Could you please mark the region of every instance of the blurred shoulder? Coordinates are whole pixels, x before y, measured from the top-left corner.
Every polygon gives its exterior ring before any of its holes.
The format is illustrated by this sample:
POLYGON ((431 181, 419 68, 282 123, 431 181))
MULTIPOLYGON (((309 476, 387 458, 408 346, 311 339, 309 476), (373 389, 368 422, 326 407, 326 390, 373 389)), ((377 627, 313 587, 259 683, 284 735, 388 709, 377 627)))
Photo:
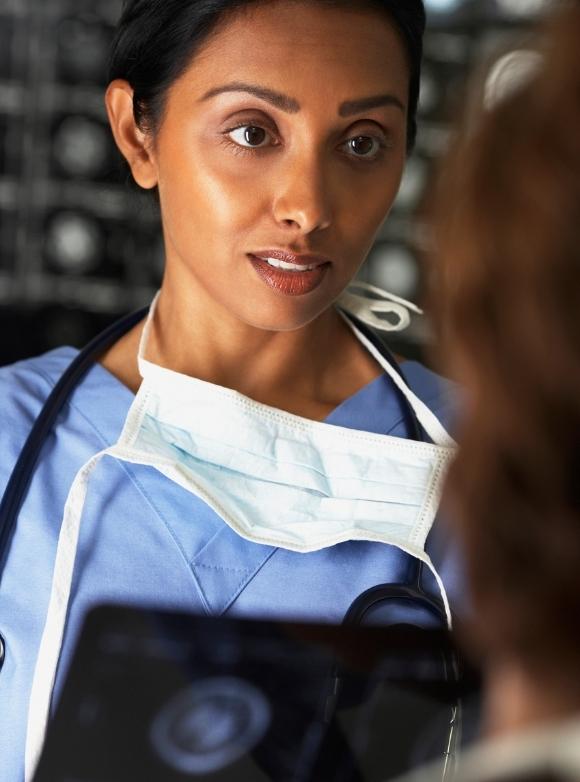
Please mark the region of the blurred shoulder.
MULTIPOLYGON (((578 782, 580 778, 580 714, 576 713, 567 718, 552 720, 523 728, 516 732, 500 734, 488 737, 480 736, 473 744, 462 747, 455 758, 456 766, 453 776, 454 782, 578 782)), ((448 762, 446 757, 395 778, 391 782, 438 782, 445 777, 444 769, 448 762)))

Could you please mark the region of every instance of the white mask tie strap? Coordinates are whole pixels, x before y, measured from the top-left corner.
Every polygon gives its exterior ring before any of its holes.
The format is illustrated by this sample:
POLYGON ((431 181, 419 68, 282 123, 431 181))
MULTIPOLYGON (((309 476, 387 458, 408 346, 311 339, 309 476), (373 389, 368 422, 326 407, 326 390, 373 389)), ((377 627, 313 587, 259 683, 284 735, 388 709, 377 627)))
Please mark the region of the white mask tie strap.
POLYGON ((353 281, 337 300, 337 305, 369 327, 385 332, 403 331, 410 323, 410 313, 423 314, 421 309, 411 302, 366 282, 353 281), (393 315, 398 319, 393 323, 380 315, 393 315))
POLYGON ((50 710, 51 699, 61 650, 69 603, 83 509, 90 475, 104 455, 110 452, 114 454, 114 449, 107 449, 96 454, 79 470, 71 487, 65 506, 58 542, 51 590, 46 618, 35 667, 29 703, 25 753, 25 782, 30 782, 34 775, 44 742, 50 710))
POLYGON ((358 339, 366 348, 405 397, 422 427, 434 444, 452 450, 457 449, 457 444, 430 408, 414 393, 400 374, 391 365, 380 352, 346 315, 339 310, 342 317, 358 339))

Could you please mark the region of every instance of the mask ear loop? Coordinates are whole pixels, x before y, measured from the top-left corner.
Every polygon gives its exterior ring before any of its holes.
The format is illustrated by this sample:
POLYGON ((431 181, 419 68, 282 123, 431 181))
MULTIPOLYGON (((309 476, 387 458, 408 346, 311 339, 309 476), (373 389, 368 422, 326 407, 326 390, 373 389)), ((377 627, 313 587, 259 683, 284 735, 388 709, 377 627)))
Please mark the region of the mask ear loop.
POLYGON ((408 327, 411 322, 410 313, 423 314, 421 309, 411 302, 371 284, 361 281, 354 281, 349 286, 340 296, 336 302, 339 307, 345 310, 366 325, 382 332, 396 332, 401 331, 408 327), (394 324, 380 315, 395 315, 398 319, 394 324), (362 295, 355 291, 361 291, 362 295))

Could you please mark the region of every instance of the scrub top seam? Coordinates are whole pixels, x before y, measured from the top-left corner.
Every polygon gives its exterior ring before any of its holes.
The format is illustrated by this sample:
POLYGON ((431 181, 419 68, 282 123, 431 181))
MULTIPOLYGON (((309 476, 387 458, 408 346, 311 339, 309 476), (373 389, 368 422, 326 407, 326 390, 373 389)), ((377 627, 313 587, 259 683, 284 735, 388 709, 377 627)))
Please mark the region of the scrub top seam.
POLYGON ((248 585, 253 580, 279 549, 279 547, 274 547, 272 551, 268 554, 256 569, 251 574, 249 578, 241 581, 231 595, 230 598, 220 613, 223 616, 229 611, 242 592, 248 585))
POLYGON ((130 472, 130 465, 115 458, 116 463, 125 471, 130 479, 137 488, 160 521, 163 525, 173 541, 181 556, 186 567, 188 573, 195 586, 202 603, 205 612, 209 615, 212 613, 200 584, 193 571, 189 560, 183 548, 174 533, 171 527, 157 507, 154 501, 137 476, 130 472))
MULTIPOLYGON (((169 534, 181 556, 188 572, 194 584, 203 606, 207 614, 211 614, 209 607, 202 589, 195 575, 192 571, 190 563, 183 549, 169 525, 139 480, 129 469, 129 465, 119 460, 115 460, 118 465, 123 469, 131 481, 133 483, 164 527, 169 534)), ((67 406, 75 411, 86 423, 93 431, 101 441, 102 444, 107 448, 112 445, 100 430, 78 405, 74 402, 71 396, 67 401, 67 406)), ((38 373, 51 388, 55 386, 50 375, 39 369, 38 373)))
POLYGON ((220 525, 213 533, 208 540, 204 542, 204 543, 198 552, 194 554, 190 562, 190 566, 193 567, 197 566, 196 564, 196 560, 203 555, 207 548, 214 542, 216 538, 222 531, 222 527, 220 525))
POLYGON ((251 572, 251 568, 238 568, 223 566, 209 564, 203 563, 198 563, 194 566, 201 568, 209 569, 210 570, 227 572, 234 573, 246 574, 251 572))

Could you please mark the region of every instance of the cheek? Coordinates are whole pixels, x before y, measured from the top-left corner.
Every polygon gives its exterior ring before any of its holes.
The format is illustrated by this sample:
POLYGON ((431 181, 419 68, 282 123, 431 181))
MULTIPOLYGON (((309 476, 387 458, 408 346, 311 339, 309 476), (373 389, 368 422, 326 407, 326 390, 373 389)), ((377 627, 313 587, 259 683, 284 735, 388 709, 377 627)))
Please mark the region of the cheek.
POLYGON ((239 161, 220 147, 215 149, 202 144, 189 143, 166 150, 159 160, 159 189, 165 227, 173 233, 187 234, 195 243, 203 240, 223 243, 230 236, 236 236, 250 230, 266 207, 267 196, 259 178, 250 172, 251 167, 240 165, 239 161))
POLYGON ((390 211, 397 195, 401 181, 404 167, 404 158, 392 161, 378 172, 361 181, 347 195, 343 209, 344 219, 352 228, 362 241, 367 237, 369 245, 390 211))

